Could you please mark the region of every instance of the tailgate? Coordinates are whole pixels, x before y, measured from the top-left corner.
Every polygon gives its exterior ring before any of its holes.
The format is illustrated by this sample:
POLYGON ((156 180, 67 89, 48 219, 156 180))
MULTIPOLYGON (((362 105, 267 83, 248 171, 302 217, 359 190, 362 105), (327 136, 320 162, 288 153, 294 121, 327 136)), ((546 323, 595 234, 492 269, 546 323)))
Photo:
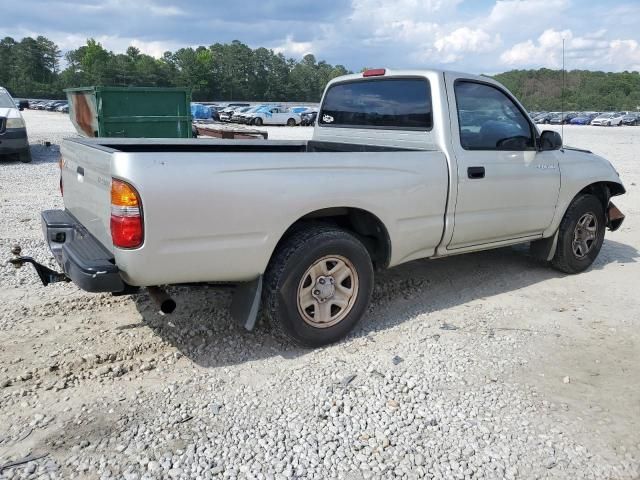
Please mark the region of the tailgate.
POLYGON ((61 147, 62 165, 63 198, 66 210, 72 214, 109 251, 113 251, 112 241, 110 231, 111 200, 110 196, 111 182, 111 163, 113 151, 97 145, 88 145, 71 140, 63 140, 61 147))

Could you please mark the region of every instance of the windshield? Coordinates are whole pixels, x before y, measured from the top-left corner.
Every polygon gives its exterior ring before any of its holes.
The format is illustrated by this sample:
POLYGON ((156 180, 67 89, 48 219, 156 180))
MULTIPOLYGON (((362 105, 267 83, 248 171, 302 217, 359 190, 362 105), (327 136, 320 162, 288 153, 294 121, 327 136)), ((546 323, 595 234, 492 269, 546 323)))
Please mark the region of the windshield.
POLYGON ((5 91, 0 91, 0 108, 16 108, 15 102, 12 99, 5 91))

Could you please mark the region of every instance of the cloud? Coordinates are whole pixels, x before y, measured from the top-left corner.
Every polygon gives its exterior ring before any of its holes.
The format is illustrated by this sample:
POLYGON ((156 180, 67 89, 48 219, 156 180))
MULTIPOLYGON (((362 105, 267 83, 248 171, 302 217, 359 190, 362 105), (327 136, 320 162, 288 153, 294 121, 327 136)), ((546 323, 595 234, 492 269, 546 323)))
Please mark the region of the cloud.
POLYGON ((611 69, 618 70, 623 69, 640 70, 640 44, 634 39, 618 39, 608 40, 606 30, 600 30, 586 36, 577 36, 570 30, 557 31, 549 28, 543 32, 536 41, 530 40, 516 44, 501 54, 500 59, 503 64, 512 67, 531 67, 540 66, 559 69, 562 65, 562 45, 563 39, 565 44, 565 57, 570 68, 611 69))
POLYGON ((289 56, 302 57, 310 53, 313 53, 313 42, 301 42, 295 41, 291 35, 286 37, 285 42, 272 49, 277 53, 282 53, 289 56))
POLYGON ((565 37, 567 67, 618 71, 638 68, 640 62, 638 58, 640 3, 636 0, 618 0, 614 5, 574 0, 335 0, 302 3, 298 0, 218 0, 211 2, 186 0, 48 0, 44 9, 42 0, 22 0, 18 2, 5 2, 2 13, 13 20, 3 28, 3 34, 20 38, 25 35, 45 35, 58 43, 64 51, 80 46, 89 38, 95 38, 110 50, 123 51, 132 44, 147 54, 158 56, 165 50, 239 40, 253 47, 267 47, 297 59, 311 52, 318 58, 356 70, 366 66, 385 66, 391 68, 411 68, 440 67, 479 73, 493 73, 516 67, 558 67, 561 63, 561 40, 565 37))
POLYGON ((465 53, 476 52, 489 52, 495 50, 501 43, 500 34, 491 35, 482 29, 474 29, 467 27, 460 27, 447 35, 438 39, 434 43, 436 50, 441 53, 450 55, 444 59, 444 63, 451 63, 462 59, 465 53))

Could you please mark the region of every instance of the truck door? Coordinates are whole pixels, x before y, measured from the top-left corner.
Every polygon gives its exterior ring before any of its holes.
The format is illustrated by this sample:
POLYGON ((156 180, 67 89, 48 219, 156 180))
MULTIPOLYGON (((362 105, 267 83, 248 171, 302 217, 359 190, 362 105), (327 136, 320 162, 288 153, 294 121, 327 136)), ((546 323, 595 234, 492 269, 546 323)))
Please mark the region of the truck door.
POLYGON ((560 186, 560 176, 557 151, 538 152, 536 146, 537 130, 523 109, 508 92, 493 83, 461 78, 446 74, 446 80, 452 130, 451 141, 458 168, 458 183, 453 234, 447 249, 462 249, 504 241, 539 237, 550 224, 554 215, 560 186))

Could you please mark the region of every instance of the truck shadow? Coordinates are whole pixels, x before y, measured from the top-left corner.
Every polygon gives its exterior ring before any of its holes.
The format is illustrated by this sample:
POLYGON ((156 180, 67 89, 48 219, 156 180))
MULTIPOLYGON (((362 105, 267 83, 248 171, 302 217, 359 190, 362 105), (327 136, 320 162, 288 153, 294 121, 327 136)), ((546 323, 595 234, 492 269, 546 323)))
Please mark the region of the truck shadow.
MULTIPOLYGON (((371 305, 360 326, 335 348, 339 348, 373 332, 391 328, 417 316, 445 310, 476 300, 516 291, 537 283, 566 276, 531 258, 527 246, 516 246, 435 260, 418 260, 377 274, 371 305)), ((207 287, 172 287, 169 291, 178 304, 176 311, 169 316, 161 316, 146 294, 137 296, 136 305, 144 323, 160 337, 198 365, 209 368, 231 365, 277 356, 291 358, 311 354, 311 350, 297 347, 273 335, 267 323, 262 320, 252 333, 235 325, 228 313, 233 289, 229 287, 207 287)), ((606 240, 598 259, 591 268, 597 270, 611 264, 635 263, 640 260, 640 253, 632 246, 613 241, 606 240)), ((456 313, 446 323, 456 324, 456 313)))

